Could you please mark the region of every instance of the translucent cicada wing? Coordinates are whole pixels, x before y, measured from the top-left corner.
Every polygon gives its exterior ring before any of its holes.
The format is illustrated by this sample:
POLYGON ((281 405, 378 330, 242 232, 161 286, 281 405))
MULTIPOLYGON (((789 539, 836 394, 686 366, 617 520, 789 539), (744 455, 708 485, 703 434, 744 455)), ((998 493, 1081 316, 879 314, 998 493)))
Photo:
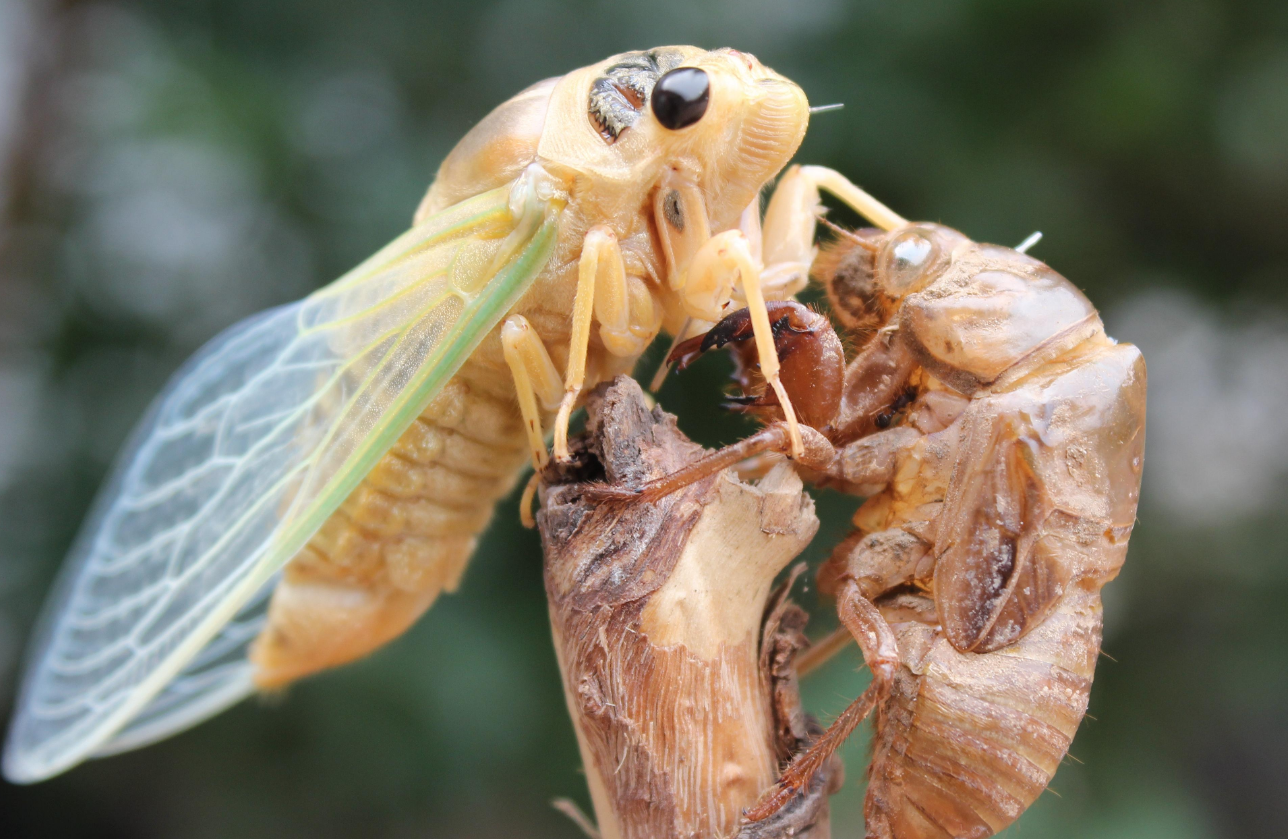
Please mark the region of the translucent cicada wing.
POLYGON ((219 631, 148 704, 105 744, 93 753, 94 757, 107 756, 146 746, 192 726, 218 713, 254 692, 253 667, 248 657, 251 644, 267 624, 269 601, 280 576, 275 574, 219 631))
POLYGON ((345 276, 302 301, 267 312, 232 328, 197 354, 172 380, 132 439, 81 534, 45 618, 41 642, 32 658, 3 757, 6 777, 28 783, 60 772, 102 748, 178 676, 207 673, 203 691, 195 681, 181 700, 149 711, 134 734, 140 742, 162 736, 160 721, 195 721, 235 694, 237 662, 224 657, 237 649, 236 639, 218 635, 247 605, 352 491, 541 271, 554 247, 556 217, 551 203, 527 197, 512 214, 508 186, 462 202, 422 222, 345 276), (184 671, 211 641, 209 670, 184 671))

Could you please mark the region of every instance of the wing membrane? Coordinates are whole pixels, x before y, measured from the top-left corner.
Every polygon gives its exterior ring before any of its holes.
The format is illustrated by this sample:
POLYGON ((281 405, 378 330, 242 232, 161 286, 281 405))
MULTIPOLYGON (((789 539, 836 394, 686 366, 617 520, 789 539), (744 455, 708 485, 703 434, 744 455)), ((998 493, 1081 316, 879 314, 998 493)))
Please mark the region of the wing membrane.
POLYGON ((279 575, 275 575, 219 631, 148 704, 105 744, 92 754, 97 757, 114 754, 145 746, 198 723, 246 697, 254 691, 253 669, 248 657, 250 645, 267 623, 267 608, 279 575))
POLYGON ((59 772, 99 749, 114 751, 141 744, 222 707, 247 690, 249 671, 244 665, 245 638, 230 630, 254 625, 257 595, 349 494, 538 274, 552 250, 555 221, 545 206, 512 217, 505 187, 463 202, 414 228, 336 282, 302 301, 255 316, 214 339, 175 376, 132 438, 85 526, 46 614, 42 645, 31 662, 5 752, 4 772, 12 781, 34 781, 59 772), (105 747, 110 738, 137 716, 137 723, 105 747))

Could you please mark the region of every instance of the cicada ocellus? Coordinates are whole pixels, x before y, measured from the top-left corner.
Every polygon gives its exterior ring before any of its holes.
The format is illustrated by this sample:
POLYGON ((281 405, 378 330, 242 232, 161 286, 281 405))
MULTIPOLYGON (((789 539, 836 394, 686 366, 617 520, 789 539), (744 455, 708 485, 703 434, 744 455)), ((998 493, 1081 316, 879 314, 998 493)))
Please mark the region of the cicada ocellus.
POLYGON ((631 366, 660 330, 677 331, 690 319, 716 321, 737 293, 759 315, 767 368, 775 362, 763 297, 786 296, 804 283, 812 253, 811 224, 766 222, 762 261, 758 192, 791 158, 805 133, 809 108, 801 90, 745 53, 676 47, 624 54, 532 86, 491 112, 446 157, 409 230, 355 269, 302 301, 252 317, 213 340, 177 373, 132 436, 73 549, 32 656, 4 756, 5 775, 16 783, 42 780, 92 756, 133 748, 192 725, 260 687, 279 687, 312 672, 355 659, 402 633, 444 591, 456 584, 497 499, 512 487, 527 458, 546 459, 544 430, 553 418, 555 454, 564 454, 568 418, 583 389, 631 366))

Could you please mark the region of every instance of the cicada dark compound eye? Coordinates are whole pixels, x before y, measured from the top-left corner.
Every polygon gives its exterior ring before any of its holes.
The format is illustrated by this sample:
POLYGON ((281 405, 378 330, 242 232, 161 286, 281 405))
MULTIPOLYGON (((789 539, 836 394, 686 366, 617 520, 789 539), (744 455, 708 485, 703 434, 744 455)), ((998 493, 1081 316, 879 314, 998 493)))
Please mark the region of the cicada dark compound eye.
POLYGON ((651 109, 662 126, 670 130, 678 130, 698 122, 706 112, 709 102, 710 87, 708 75, 704 70, 692 67, 681 67, 667 73, 658 80, 651 94, 651 109))

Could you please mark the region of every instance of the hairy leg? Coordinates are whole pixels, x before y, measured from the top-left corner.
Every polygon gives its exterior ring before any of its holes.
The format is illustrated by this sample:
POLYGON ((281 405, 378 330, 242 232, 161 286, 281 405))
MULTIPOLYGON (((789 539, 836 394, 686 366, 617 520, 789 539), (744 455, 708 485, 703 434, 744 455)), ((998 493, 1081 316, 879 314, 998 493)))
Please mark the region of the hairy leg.
POLYGON ((900 659, 894 634, 876 606, 863 596, 857 583, 847 579, 838 597, 838 613, 843 623, 859 644, 873 677, 872 683, 809 748, 795 757, 777 782, 745 815, 752 821, 760 821, 774 814, 806 788, 812 777, 869 713, 888 697, 900 659))

